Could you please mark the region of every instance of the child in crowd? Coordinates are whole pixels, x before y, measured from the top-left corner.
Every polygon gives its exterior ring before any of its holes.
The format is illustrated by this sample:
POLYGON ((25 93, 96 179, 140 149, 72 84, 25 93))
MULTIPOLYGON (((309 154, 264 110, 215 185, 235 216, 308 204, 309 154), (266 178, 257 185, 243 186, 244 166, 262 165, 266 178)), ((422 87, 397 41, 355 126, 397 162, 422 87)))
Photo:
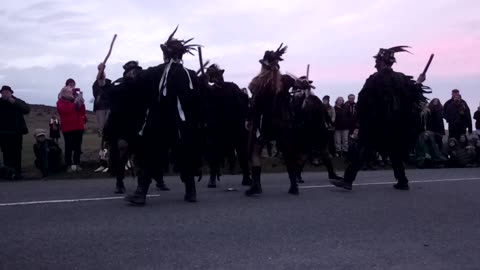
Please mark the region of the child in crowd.
POLYGON ((61 127, 60 129, 60 124, 59 120, 56 115, 53 115, 50 120, 49 124, 50 130, 50 139, 51 139, 57 143, 60 137, 60 133, 61 127))

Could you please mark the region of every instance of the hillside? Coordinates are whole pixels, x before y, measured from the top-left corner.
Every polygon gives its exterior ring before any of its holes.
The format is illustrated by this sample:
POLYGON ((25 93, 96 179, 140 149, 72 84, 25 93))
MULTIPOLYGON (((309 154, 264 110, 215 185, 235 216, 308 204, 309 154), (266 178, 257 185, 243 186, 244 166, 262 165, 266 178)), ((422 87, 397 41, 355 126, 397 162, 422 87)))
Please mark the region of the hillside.
MULTIPOLYGON (((52 115, 57 114, 57 110, 55 107, 43 105, 31 105, 31 113, 25 117, 30 133, 24 136, 23 153, 23 172, 26 179, 36 179, 41 176, 34 166, 34 159, 33 146, 34 142, 33 133, 36 128, 41 128, 49 130, 49 121, 52 115)), ((64 179, 108 177, 108 174, 103 174, 93 173, 93 171, 98 165, 98 152, 100 144, 100 138, 97 133, 96 128, 96 118, 93 112, 87 111, 88 120, 85 133, 83 138, 81 164, 84 169, 82 172, 71 174, 62 173, 51 178, 60 178, 64 179)), ((280 172, 284 170, 283 162, 277 158, 265 158, 263 162, 264 172, 280 172)), ((337 158, 334 162, 339 171, 344 165, 344 161, 337 158)), ((311 171, 324 170, 323 166, 315 167, 307 165, 306 170, 311 171)), ((59 142, 61 148, 64 148, 63 137, 59 142)), ((239 173, 238 162, 234 172, 239 173)), ((204 174, 208 173, 208 169, 204 167, 204 174)), ((228 170, 223 173, 231 173, 228 170)))

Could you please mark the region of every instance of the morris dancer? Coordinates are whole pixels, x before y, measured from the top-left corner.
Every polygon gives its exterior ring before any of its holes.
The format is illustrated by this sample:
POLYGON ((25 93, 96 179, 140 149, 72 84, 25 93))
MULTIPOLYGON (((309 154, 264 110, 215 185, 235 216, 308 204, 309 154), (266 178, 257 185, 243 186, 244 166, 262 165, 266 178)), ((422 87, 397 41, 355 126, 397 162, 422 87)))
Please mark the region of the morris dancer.
POLYGON ((375 67, 378 71, 369 77, 359 95, 357 107, 359 123, 358 146, 356 153, 351 165, 347 168, 343 180, 332 180, 331 183, 335 186, 350 190, 358 172, 361 168, 368 154, 374 151, 387 154, 391 159, 394 175, 398 182, 393 188, 400 190, 409 190, 408 180, 405 173, 404 162, 408 157, 409 152, 415 145, 419 135, 422 131, 421 116, 422 108, 427 104, 427 98, 423 95, 427 92, 422 84, 425 80, 425 72, 420 75, 416 82, 411 77, 392 70, 392 66, 396 62, 395 53, 402 52, 408 52, 405 46, 399 46, 388 49, 380 49, 375 57, 375 67))

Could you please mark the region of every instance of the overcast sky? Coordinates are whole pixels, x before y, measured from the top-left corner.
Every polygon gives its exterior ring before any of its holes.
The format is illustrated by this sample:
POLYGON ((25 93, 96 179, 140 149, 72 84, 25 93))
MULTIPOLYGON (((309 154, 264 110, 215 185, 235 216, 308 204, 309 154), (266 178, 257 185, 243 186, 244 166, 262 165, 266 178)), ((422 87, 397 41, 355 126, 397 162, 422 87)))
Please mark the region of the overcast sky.
MULTIPOLYGON (((290 72, 299 76, 305 74, 307 64, 311 65, 311 76, 320 96, 327 94, 335 98, 359 91, 368 75, 374 72, 372 56, 380 49, 398 45, 411 45, 413 54, 398 54, 395 69, 416 76, 422 71, 431 53, 435 53, 436 57, 429 71, 426 84, 432 87, 435 96, 445 102, 453 88, 459 88, 474 111, 480 101, 480 1, 476 0, 295 0, 244 0, 240 1, 214 0, 161 0, 45 1, 23 0, 3 0, 0 9, 0 84, 11 85, 17 96, 31 103, 54 105, 59 91, 67 78, 73 77, 89 101, 91 97, 91 86, 96 74, 96 66, 104 58, 113 35, 117 33, 118 37, 107 68, 107 76, 113 79, 120 77, 122 64, 129 60, 138 60, 144 68, 162 63, 162 55, 159 44, 164 42, 178 23, 180 26, 176 36, 183 39, 194 37, 196 43, 204 44, 204 59, 210 59, 226 69, 225 78, 244 88, 260 69, 259 61, 265 50, 274 49, 282 42, 290 46, 281 67, 283 72, 290 72)), ((195 71, 199 66, 197 57, 187 56, 184 64, 195 71)))

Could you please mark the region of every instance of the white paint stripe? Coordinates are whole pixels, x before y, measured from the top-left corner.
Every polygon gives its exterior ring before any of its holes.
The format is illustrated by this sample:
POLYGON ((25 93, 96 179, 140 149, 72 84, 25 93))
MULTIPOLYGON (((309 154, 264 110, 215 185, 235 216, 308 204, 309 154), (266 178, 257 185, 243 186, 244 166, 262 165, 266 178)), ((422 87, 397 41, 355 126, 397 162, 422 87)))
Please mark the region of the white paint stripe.
MULTIPOLYGON (((4 203, 0 203, 0 207, 4 206, 8 206, 29 205, 43 204, 64 203, 71 203, 80 202, 101 201, 122 199, 125 197, 121 197, 119 196, 117 197, 107 197, 93 198, 75 199, 55 200, 35 201, 24 202, 4 203)), ((146 197, 158 197, 161 195, 149 195, 146 197)))
MULTIPOLYGON (((44 204, 65 203, 88 202, 95 201, 99 201, 114 200, 123 199, 124 197, 117 196, 115 197, 110 197, 90 198, 76 199, 54 200, 34 201, 22 202, 4 203, 0 203, 0 207, 30 205, 44 204)), ((410 181, 410 183, 423 183, 446 182, 471 181, 480 180, 480 178, 459 178, 455 179, 442 179, 424 180, 410 181)), ((361 186, 384 185, 389 185, 397 182, 373 182, 371 183, 364 183, 354 184, 354 186, 361 186)), ((332 185, 328 184, 328 185, 303 186, 300 187, 300 189, 331 188, 332 188, 332 185)), ((159 197, 162 195, 149 195, 147 197, 159 197)))
MULTIPOLYGON (((422 180, 410 181, 410 183, 425 183, 444 182, 450 182, 467 181, 471 181, 480 180, 480 178, 459 178, 457 179, 440 179, 426 180, 422 180)), ((398 182, 374 182, 372 183, 355 183, 352 185, 357 186, 363 186, 382 185, 389 185, 397 183, 398 182)), ((300 189, 306 189, 323 188, 334 187, 330 184, 326 185, 322 185, 308 186, 301 186, 300 189)))

